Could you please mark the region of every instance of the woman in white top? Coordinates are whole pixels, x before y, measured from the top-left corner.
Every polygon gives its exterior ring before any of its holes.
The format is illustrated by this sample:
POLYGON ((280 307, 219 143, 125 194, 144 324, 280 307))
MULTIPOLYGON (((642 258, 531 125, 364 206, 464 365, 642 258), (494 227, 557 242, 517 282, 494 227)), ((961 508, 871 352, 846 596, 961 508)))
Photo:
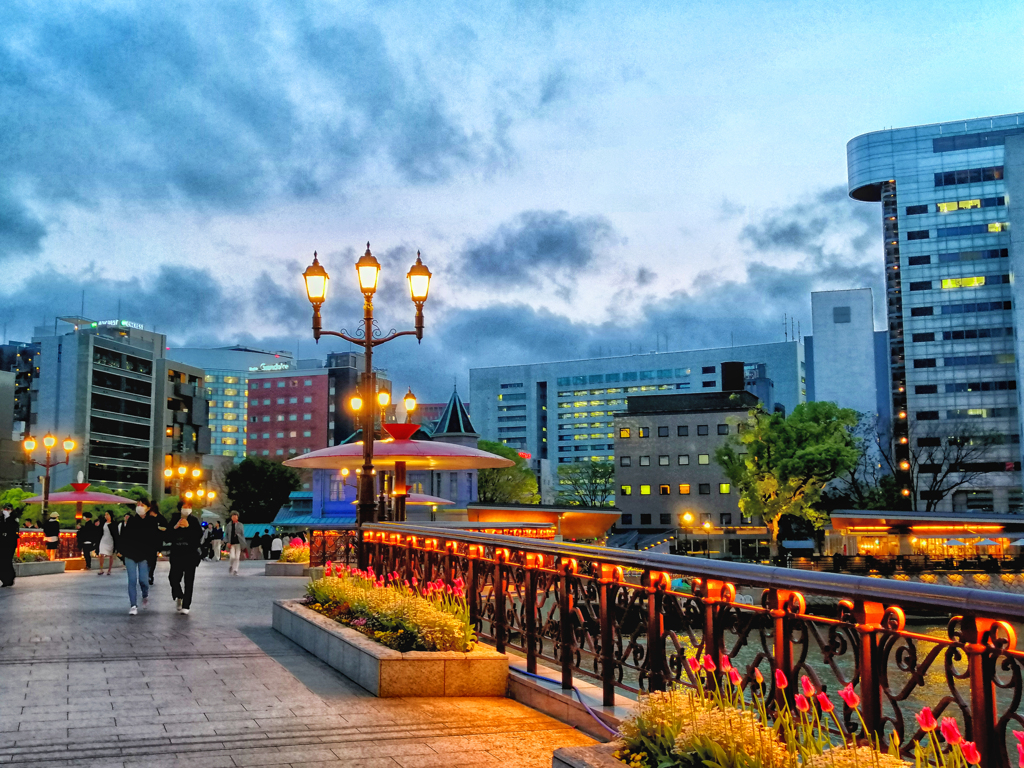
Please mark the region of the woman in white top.
POLYGON ((283 549, 283 542, 280 534, 275 534, 271 543, 271 553, 272 560, 276 561, 280 559, 281 553, 283 549))
POLYGON ((106 574, 110 575, 116 548, 117 532, 117 525, 113 520, 112 513, 108 511, 104 513, 104 520, 101 524, 102 535, 99 543, 98 554, 100 566, 98 575, 103 575, 104 571, 103 568, 105 556, 109 559, 106 574))

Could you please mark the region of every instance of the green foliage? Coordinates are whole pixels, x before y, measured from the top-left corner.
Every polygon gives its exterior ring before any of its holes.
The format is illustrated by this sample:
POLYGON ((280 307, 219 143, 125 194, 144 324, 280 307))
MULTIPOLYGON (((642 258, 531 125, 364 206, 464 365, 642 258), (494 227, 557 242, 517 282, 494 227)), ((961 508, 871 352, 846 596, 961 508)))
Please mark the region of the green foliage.
POLYGON ((295 470, 280 463, 260 458, 247 458, 227 472, 224 479, 231 511, 237 511, 242 523, 271 523, 290 495, 301 487, 299 476, 295 470))
POLYGON ((740 494, 739 506, 744 515, 761 517, 772 529, 773 540, 778 540, 778 522, 781 515, 787 514, 808 520, 817 528, 823 527, 829 519, 820 504, 825 485, 837 477, 852 470, 862 453, 853 432, 858 422, 858 414, 850 409, 843 409, 830 402, 809 402, 798 405, 788 417, 778 413, 768 413, 759 407, 751 410, 743 430, 715 452, 715 458, 740 494))
POLYGON ((38 507, 38 505, 27 505, 24 500, 30 498, 36 494, 17 488, 11 488, 0 493, 0 506, 7 504, 11 504, 15 513, 19 514, 27 508, 25 507, 34 506, 38 507))
POLYGON ((48 555, 46 550, 37 548, 21 547, 15 557, 15 562, 39 562, 48 560, 48 555))
POLYGON ((285 545, 282 550, 279 560, 280 562, 295 563, 309 563, 310 554, 308 545, 302 546, 297 546, 285 545))
POLYGON ((615 474, 613 462, 607 461, 583 461, 559 465, 557 472, 559 486, 558 503, 578 506, 600 507, 612 506, 615 474))
POLYGON ((535 504, 539 501, 537 480, 535 475, 517 451, 499 442, 480 440, 477 448, 514 461, 515 465, 511 467, 480 470, 478 474, 478 498, 479 502, 502 504, 535 504))

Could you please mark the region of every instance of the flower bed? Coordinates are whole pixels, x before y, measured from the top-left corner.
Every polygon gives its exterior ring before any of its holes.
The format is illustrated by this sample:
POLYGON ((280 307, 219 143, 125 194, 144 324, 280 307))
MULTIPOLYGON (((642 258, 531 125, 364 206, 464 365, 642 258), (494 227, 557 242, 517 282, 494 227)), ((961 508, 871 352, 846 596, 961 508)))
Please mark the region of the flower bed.
MULTIPOLYGON (((868 740, 859 707, 861 701, 850 684, 838 694, 863 728, 857 736, 846 731, 829 696, 817 689, 807 676, 802 677, 792 711, 787 703, 780 712, 769 712, 770 700, 766 700, 764 679, 757 669, 744 694, 743 677, 724 656, 719 665, 706 655, 703 660, 686 659, 697 685, 696 690, 679 687, 640 696, 636 711, 620 725, 621 744, 613 756, 631 768, 696 768, 709 765, 718 768, 855 768, 900 768, 909 765, 900 754, 897 744, 868 740)), ((945 716, 940 724, 927 707, 916 718, 925 738, 913 745, 916 768, 967 768, 981 763, 978 746, 963 739, 956 719, 945 716)), ((790 683, 780 671, 775 672, 775 687, 785 689, 790 683)), ((1024 733, 1017 733, 1018 750, 1024 766, 1024 733)))
POLYGON ((439 581, 425 584, 421 590, 418 584, 400 581, 397 574, 378 576, 370 569, 364 572, 352 567, 334 567, 328 562, 325 577, 310 582, 307 588, 306 606, 328 618, 353 629, 396 651, 445 651, 468 652, 473 649, 476 639, 461 581, 457 581, 455 587, 446 587, 439 581))
POLYGON ((308 544, 304 544, 301 539, 295 538, 288 544, 284 546, 280 556, 278 562, 291 563, 309 563, 310 552, 308 544))
POLYGON ((35 562, 48 561, 48 555, 46 550, 26 547, 21 547, 15 557, 13 562, 20 563, 30 563, 35 562))

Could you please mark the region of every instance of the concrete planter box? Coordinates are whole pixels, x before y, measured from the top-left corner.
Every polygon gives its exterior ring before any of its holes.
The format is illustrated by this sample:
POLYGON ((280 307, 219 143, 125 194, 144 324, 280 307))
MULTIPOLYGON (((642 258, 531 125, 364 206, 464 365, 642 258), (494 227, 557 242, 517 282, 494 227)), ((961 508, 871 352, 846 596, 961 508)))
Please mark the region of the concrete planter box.
POLYGON ((23 577, 65 573, 65 562, 61 560, 54 561, 45 561, 18 563, 14 563, 14 568, 16 577, 23 577))
POLYGON ((625 764, 613 757, 612 753, 622 746, 621 742, 615 741, 610 743, 584 747, 569 747, 556 750, 553 755, 552 762, 552 768, 623 768, 625 764))
POLYGON ((275 601, 273 608, 273 628, 378 697, 505 697, 508 677, 508 658, 503 654, 478 648, 468 653, 452 652, 400 652, 387 648, 362 634, 327 618, 305 607, 295 600, 275 601))
POLYGON ((267 562, 265 565, 265 576, 294 576, 299 577, 307 575, 308 567, 308 563, 296 563, 278 562, 267 562))

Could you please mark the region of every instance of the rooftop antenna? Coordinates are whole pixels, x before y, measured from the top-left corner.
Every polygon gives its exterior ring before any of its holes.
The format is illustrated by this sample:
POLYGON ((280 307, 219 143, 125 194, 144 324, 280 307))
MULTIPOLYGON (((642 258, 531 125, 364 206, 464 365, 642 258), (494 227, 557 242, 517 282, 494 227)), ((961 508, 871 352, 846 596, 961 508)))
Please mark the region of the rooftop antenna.
POLYGON ((84 309, 85 295, 85 291, 83 288, 82 292, 81 301, 81 306, 80 317, 84 317, 84 309))
POLYGON ((784 333, 785 341, 788 341, 788 318, 786 313, 784 313, 784 324, 783 322, 784 329, 784 333))

